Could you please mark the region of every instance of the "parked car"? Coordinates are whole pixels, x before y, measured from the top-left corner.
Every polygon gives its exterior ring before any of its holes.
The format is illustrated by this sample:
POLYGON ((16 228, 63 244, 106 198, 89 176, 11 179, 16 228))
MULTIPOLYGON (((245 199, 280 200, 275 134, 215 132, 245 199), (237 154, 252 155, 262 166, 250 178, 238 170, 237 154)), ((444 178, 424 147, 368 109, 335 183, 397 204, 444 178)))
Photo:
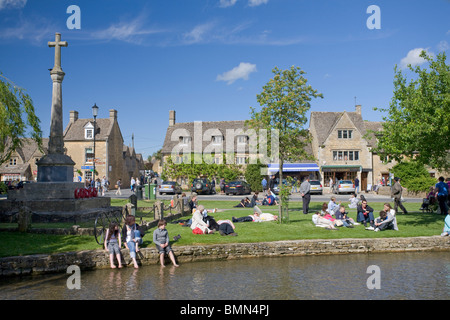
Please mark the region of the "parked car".
POLYGON ((182 192, 181 186, 176 182, 174 181, 163 181, 159 187, 159 193, 160 195, 164 193, 167 194, 169 193, 174 194, 181 194, 182 192))
MULTIPOLYGON (((274 194, 278 195, 280 191, 279 184, 279 179, 277 179, 274 185, 274 186, 273 190, 272 190, 274 194)), ((286 186, 287 186, 287 180, 285 179, 283 179, 283 185, 286 186)))
POLYGON ((215 193, 215 189, 213 187, 211 183, 208 179, 204 178, 196 178, 198 179, 194 179, 191 185, 191 191, 200 194, 200 193, 207 194, 215 193))
POLYGON ((345 193, 354 193, 355 191, 355 186, 351 180, 338 180, 336 184, 333 187, 333 193, 338 193, 336 194, 345 193))
POLYGON ((251 192, 251 188, 249 184, 247 182, 238 180, 240 181, 233 181, 226 183, 225 188, 225 193, 226 195, 231 194, 235 194, 235 195, 239 194, 243 195, 244 194, 250 194, 251 192))
POLYGON ((310 180, 310 184, 311 186, 310 190, 310 194, 318 194, 322 195, 323 193, 323 189, 322 185, 319 180, 310 180))

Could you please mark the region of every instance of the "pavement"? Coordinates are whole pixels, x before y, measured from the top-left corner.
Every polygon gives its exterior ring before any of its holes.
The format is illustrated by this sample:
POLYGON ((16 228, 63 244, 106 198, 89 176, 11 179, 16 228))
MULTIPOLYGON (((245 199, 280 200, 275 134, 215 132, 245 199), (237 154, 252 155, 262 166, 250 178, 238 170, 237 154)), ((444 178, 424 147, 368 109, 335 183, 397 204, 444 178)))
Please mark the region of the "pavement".
MULTIPOLYGON (((243 198, 252 196, 250 195, 232 195, 218 194, 206 195, 198 194, 198 200, 207 200, 216 201, 235 200, 236 204, 243 198)), ((329 202, 331 197, 332 196, 336 197, 336 202, 349 202, 350 194, 341 194, 337 195, 326 192, 322 195, 311 194, 311 202, 329 202)), ((393 200, 389 196, 376 194, 372 192, 368 193, 363 192, 358 194, 358 199, 362 193, 369 203, 372 202, 388 202, 393 203, 393 200)), ((121 190, 122 195, 115 195, 116 190, 112 190, 105 193, 105 196, 113 198, 128 199, 133 194, 129 188, 121 190)), ((157 192, 156 199, 159 200, 165 200, 170 201, 173 195, 160 195, 157 192)), ((302 196, 298 193, 293 193, 290 198, 291 201, 302 201, 302 196)), ((423 198, 405 198, 405 202, 422 203, 423 198)), ((259 198, 261 201, 263 197, 263 193, 260 193, 259 198)), ((185 192, 187 196, 191 196, 191 192, 185 192)))

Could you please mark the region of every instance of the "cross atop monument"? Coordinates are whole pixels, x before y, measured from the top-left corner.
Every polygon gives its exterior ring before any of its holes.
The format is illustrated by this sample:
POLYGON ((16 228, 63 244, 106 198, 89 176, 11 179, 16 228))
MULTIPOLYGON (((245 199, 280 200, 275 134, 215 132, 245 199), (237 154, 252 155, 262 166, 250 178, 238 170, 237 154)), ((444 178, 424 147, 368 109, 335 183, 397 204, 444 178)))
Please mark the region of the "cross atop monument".
POLYGON ((68 45, 67 41, 61 41, 61 34, 56 32, 55 37, 55 41, 53 42, 49 41, 48 44, 49 47, 55 47, 55 57, 54 66, 52 70, 53 71, 62 71, 61 64, 61 47, 67 47, 68 45))

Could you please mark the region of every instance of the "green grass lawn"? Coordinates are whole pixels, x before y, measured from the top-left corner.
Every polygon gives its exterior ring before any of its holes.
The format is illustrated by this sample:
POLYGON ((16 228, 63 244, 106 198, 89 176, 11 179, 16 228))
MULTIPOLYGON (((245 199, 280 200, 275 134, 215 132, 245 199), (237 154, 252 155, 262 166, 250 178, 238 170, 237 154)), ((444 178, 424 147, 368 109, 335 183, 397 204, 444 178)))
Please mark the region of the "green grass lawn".
MULTIPOLYGON (((288 240, 309 239, 354 238, 414 237, 438 235, 442 232, 444 216, 435 214, 423 213, 419 210, 420 203, 404 203, 409 215, 397 214, 398 231, 389 230, 381 232, 366 231, 363 225, 356 226, 353 229, 342 227, 335 231, 314 226, 311 220, 311 214, 305 215, 301 211, 302 202, 290 202, 290 224, 281 224, 277 222, 267 222, 257 223, 251 222, 235 223, 237 237, 222 236, 217 233, 209 235, 194 235, 189 227, 185 227, 179 224, 168 223, 167 228, 171 239, 176 235, 180 234, 181 238, 171 246, 206 244, 234 243, 239 242, 243 243, 288 240)), ((66 236, 11 232, 0 232, 0 240, 2 244, 0 248, 0 257, 43 253, 47 254, 51 253, 84 250, 100 249, 93 236, 66 236)), ((211 214, 216 220, 223 219, 230 219, 234 216, 239 217, 251 214, 252 208, 233 208, 237 201, 200 201, 208 209, 219 208, 220 212, 211 214)), ((143 239, 144 241, 142 247, 152 247, 152 233, 154 228, 149 230, 143 239)), ((383 203, 369 203, 374 208, 375 218, 382 207, 383 203)), ((278 207, 262 207, 263 212, 277 214, 278 207)), ((320 210, 321 203, 313 201, 310 205, 311 212, 320 210)), ((140 201, 137 205, 141 208, 148 208, 152 205, 147 201, 140 201)), ((112 206, 121 206, 127 201, 112 199, 112 206)), ((356 220, 356 209, 348 209, 350 217, 356 220)), ((37 224, 32 226, 36 228, 49 227, 53 224, 37 224)), ((58 224, 57 227, 69 227, 63 224, 58 224)), ((189 219, 190 215, 179 219, 189 219)), ((89 228, 89 223, 83 225, 89 228)))

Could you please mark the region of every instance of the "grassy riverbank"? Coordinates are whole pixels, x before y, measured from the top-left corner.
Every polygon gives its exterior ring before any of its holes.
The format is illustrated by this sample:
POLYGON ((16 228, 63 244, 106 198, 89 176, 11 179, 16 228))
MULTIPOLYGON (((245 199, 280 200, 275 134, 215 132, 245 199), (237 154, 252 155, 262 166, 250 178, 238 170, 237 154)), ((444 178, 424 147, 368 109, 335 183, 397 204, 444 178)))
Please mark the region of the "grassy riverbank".
MULTIPOLYGON (((273 241, 309 239, 362 238, 378 238, 430 236, 438 235, 442 232, 444 216, 434 214, 422 213, 419 209, 420 203, 405 203, 409 215, 398 214, 397 219, 399 231, 388 230, 381 232, 366 231, 363 225, 357 226, 353 229, 342 227, 335 231, 328 230, 314 226, 311 220, 311 214, 305 215, 301 211, 302 202, 290 202, 290 224, 280 224, 276 222, 267 222, 259 223, 247 222, 235 224, 238 237, 221 236, 217 233, 210 235, 194 235, 189 227, 185 227, 179 224, 169 223, 167 227, 171 239, 180 233, 181 239, 171 244, 175 248, 179 245, 213 244, 224 243, 243 243, 273 241)), ((0 248, 0 257, 35 254, 47 254, 61 252, 100 249, 93 236, 68 236, 10 232, 0 232, 0 240, 2 244, 0 248)), ((219 212, 211 214, 216 220, 223 219, 230 219, 234 216, 239 217, 251 214, 252 210, 248 208, 234 208, 235 201, 204 201, 200 202, 208 209, 218 208, 219 212)), ((33 228, 70 227, 70 225, 58 224, 34 224, 33 228)), ((145 235, 142 247, 152 246, 152 229, 145 235)), ((376 218, 382 207, 383 203, 369 203, 374 209, 376 218)), ((320 210, 321 202, 311 202, 310 207, 312 212, 320 210)), ((277 207, 262 207, 263 212, 277 214, 277 207)), ((126 201, 112 199, 112 206, 122 206, 126 201)), ((143 201, 138 203, 138 207, 150 207, 151 203, 143 201)), ((349 216, 356 220, 356 209, 349 209, 349 216)), ((94 223, 83 223, 81 227, 90 227, 94 223)), ((6 224, 0 224, 0 228, 17 226, 6 224)), ((189 215, 180 219, 190 219, 189 215)))

